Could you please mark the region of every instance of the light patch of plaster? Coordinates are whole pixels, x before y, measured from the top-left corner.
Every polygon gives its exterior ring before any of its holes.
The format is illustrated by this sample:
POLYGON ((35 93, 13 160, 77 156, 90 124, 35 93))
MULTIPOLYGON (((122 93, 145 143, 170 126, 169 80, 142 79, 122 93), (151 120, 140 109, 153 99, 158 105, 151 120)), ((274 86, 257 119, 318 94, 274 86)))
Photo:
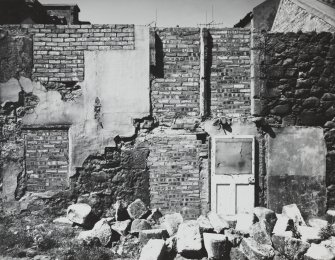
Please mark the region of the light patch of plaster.
POLYGON ((15 199, 15 191, 17 187, 17 178, 18 176, 23 170, 20 164, 20 163, 10 161, 6 163, 5 163, 2 168, 3 174, 3 181, 2 186, 3 184, 2 195, 2 200, 5 202, 10 201, 14 201, 15 199))
POLYGON ((10 79, 10 80, 4 83, 0 83, 0 104, 2 104, 5 102, 18 102, 19 94, 18 94, 21 90, 20 84, 19 83, 17 79, 13 78, 10 79))

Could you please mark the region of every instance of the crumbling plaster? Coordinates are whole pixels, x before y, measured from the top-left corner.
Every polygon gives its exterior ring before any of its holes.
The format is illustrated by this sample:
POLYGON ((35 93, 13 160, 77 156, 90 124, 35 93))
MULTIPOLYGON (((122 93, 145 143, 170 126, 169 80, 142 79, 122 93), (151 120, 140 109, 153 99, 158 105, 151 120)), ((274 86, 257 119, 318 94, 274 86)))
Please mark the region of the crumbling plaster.
POLYGON ((135 130, 132 120, 150 115, 149 88, 149 27, 136 26, 135 32, 136 46, 135 50, 120 50, 85 52, 85 81, 78 83, 82 89, 82 95, 75 100, 64 102, 57 91, 47 91, 39 82, 34 82, 33 94, 39 96, 39 102, 33 114, 26 115, 23 119, 23 124, 27 127, 32 126, 69 125, 69 140, 70 144, 69 151, 70 177, 76 173, 76 167, 80 167, 86 158, 92 153, 103 152, 105 147, 115 146, 114 140, 115 136, 131 136, 135 134, 135 130), (94 112, 95 101, 98 96, 101 102, 101 120, 96 120, 94 112))

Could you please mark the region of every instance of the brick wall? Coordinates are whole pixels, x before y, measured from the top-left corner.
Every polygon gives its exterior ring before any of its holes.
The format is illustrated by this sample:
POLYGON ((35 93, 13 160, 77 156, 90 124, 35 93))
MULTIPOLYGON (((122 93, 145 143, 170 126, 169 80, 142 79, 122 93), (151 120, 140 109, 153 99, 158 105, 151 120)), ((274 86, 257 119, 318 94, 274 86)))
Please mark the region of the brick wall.
POLYGON ((223 116, 236 117, 245 116, 250 114, 250 30, 246 29, 234 29, 225 28, 223 29, 210 29, 209 31, 212 38, 212 59, 210 80, 211 84, 210 95, 211 96, 210 103, 211 114, 214 116, 223 116))
MULTIPOLYGON (((161 208, 163 212, 181 212, 185 218, 196 218, 200 215, 202 207, 200 196, 201 196, 202 183, 200 183, 200 172, 205 173, 205 168, 209 166, 200 159, 208 156, 208 143, 202 144, 202 140, 197 140, 197 135, 182 133, 178 131, 170 133, 159 133, 153 136, 149 139, 150 147, 150 154, 148 158, 148 164, 150 171, 150 182, 151 208, 161 208)), ((201 197, 205 200, 206 195, 201 197)))
POLYGON ((33 72, 33 79, 40 81, 56 81, 60 82, 75 81, 84 81, 84 51, 109 50, 131 50, 135 48, 134 25, 50 25, 36 24, 34 25, 4 25, 1 29, 11 31, 16 30, 33 36, 33 61, 34 65, 33 72))
POLYGON ((27 191, 38 192, 42 192, 50 190, 61 190, 67 188, 68 178, 68 155, 69 151, 68 132, 67 130, 24 130, 25 142, 25 160, 27 179, 27 191))
POLYGON ((152 91, 151 96, 152 100, 153 114, 159 119, 160 123, 171 125, 179 118, 195 118, 199 116, 199 91, 200 69, 200 28, 165 28, 156 30, 156 70, 157 72, 151 86, 152 91))

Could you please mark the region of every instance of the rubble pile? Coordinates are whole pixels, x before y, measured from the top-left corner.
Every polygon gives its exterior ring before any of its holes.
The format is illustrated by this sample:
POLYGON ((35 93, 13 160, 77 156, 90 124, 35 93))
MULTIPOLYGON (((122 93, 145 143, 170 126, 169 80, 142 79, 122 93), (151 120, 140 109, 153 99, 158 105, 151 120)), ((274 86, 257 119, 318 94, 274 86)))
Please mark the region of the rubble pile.
POLYGON ((194 220, 184 220, 181 214, 175 213, 163 215, 158 209, 149 209, 139 198, 128 205, 122 202, 117 202, 114 206, 114 217, 103 218, 94 223, 95 219, 91 216, 92 212, 89 205, 82 203, 72 204, 67 211, 67 217, 62 217, 54 220, 54 223, 69 223, 92 228, 80 232, 76 239, 80 242, 89 244, 98 242, 100 246, 110 247, 112 251, 121 256, 123 250, 131 250, 134 245, 141 249, 138 255, 133 259, 146 260, 180 260, 184 259, 237 260, 249 259, 249 260, 335 260, 335 233, 332 225, 334 216, 330 210, 328 214, 328 220, 313 218, 305 222, 296 204, 287 205, 283 207, 281 215, 271 210, 263 207, 255 207, 252 213, 233 216, 224 216, 211 212, 194 220))

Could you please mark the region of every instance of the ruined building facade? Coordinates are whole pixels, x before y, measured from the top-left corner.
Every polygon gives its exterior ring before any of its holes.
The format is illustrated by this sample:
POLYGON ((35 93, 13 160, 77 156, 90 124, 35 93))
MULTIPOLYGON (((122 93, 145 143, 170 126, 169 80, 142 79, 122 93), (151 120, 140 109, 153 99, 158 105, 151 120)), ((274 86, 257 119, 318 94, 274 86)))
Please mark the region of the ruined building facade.
POLYGON ((152 28, 130 25, 36 25, 1 25, 0 41, 1 155, 1 206, 4 211, 20 211, 32 195, 37 193, 49 198, 53 193, 70 192, 73 199, 80 195, 94 197, 100 213, 106 215, 110 206, 118 200, 132 201, 138 197, 153 208, 161 208, 163 212, 181 212, 185 218, 194 218, 210 210, 225 214, 248 212, 255 205, 264 205, 279 212, 283 205, 297 203, 304 217, 323 215, 327 208, 335 208, 335 122, 335 34, 330 32, 264 33, 251 29, 225 28, 152 28))

